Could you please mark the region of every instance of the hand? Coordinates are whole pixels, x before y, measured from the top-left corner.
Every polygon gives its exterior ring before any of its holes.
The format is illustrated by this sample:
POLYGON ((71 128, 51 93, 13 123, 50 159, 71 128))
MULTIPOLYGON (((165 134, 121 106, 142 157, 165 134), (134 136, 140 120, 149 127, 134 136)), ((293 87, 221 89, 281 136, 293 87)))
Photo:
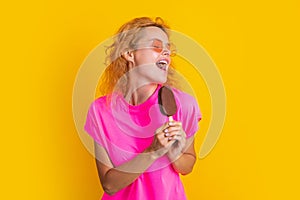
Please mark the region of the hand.
POLYGON ((183 153, 183 149, 185 148, 186 144, 186 134, 182 128, 182 126, 181 122, 173 121, 172 121, 167 124, 169 125, 165 130, 164 128, 165 135, 170 141, 174 141, 174 142, 169 150, 167 154, 171 162, 172 162, 179 158, 182 153, 183 153))
POLYGON ((157 129, 155 133, 154 139, 151 145, 147 148, 147 152, 153 152, 155 156, 155 158, 158 158, 166 154, 174 143, 177 141, 171 137, 175 136, 173 135, 169 137, 167 135, 169 134, 166 134, 165 130, 169 128, 169 122, 167 122, 157 129))

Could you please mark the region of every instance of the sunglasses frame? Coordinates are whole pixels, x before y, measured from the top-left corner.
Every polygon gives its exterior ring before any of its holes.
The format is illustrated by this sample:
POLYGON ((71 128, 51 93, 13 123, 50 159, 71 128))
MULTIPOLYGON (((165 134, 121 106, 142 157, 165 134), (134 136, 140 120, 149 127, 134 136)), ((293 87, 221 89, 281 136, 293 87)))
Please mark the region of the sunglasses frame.
POLYGON ((164 42, 158 39, 151 39, 151 40, 136 44, 138 45, 149 44, 149 42, 153 42, 151 44, 151 46, 149 46, 134 48, 134 50, 148 49, 152 49, 156 52, 158 53, 162 53, 165 50, 167 50, 170 56, 175 56, 177 52, 176 47, 173 43, 162 43, 164 42))

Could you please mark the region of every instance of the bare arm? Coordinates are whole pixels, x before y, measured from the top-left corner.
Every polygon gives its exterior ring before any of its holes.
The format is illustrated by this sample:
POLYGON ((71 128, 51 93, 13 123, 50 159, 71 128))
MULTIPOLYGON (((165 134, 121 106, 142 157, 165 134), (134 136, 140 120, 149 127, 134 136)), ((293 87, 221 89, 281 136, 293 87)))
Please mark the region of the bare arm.
POLYGON ((102 158, 108 158, 108 156, 105 149, 98 145, 95 141, 95 149, 96 157, 99 157, 99 159, 96 159, 96 162, 98 173, 103 189, 107 194, 111 195, 132 183, 134 180, 154 162, 156 157, 152 152, 146 153, 150 150, 145 150, 144 154, 140 154, 131 160, 118 167, 114 167, 111 162, 106 159, 105 161, 102 161, 102 158))
MULTIPOLYGON (((173 167, 177 172, 183 174, 181 175, 185 175, 191 173, 193 169, 194 165, 196 161, 196 155, 194 147, 194 142, 193 138, 190 138, 186 141, 192 140, 191 144, 188 147, 179 158, 172 163, 173 167)), ((187 143, 189 143, 188 141, 187 143)))
POLYGON ((196 155, 194 147, 194 137, 189 137, 191 138, 186 139, 186 134, 182 128, 182 126, 181 122, 180 122, 172 121, 174 122, 169 122, 169 127, 166 128, 165 132, 171 140, 176 140, 176 141, 169 150, 168 155, 169 158, 172 163, 173 167, 177 172, 182 174, 185 175, 191 172, 195 163, 196 159, 196 155))
POLYGON ((95 152, 97 168, 101 184, 104 190, 107 194, 111 195, 115 193, 134 182, 140 175, 142 173, 158 158, 165 154, 169 149, 174 142, 167 139, 164 135, 163 129, 167 127, 167 124, 165 124, 157 130, 153 143, 143 152, 132 159, 117 167, 114 167, 105 149, 98 145, 95 141, 95 152))

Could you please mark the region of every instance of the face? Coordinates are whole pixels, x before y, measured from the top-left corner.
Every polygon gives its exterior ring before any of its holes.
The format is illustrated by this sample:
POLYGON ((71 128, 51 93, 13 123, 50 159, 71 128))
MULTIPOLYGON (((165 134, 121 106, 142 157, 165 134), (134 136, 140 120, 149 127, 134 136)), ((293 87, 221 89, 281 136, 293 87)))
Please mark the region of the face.
POLYGON ((168 36, 164 31, 157 27, 146 27, 138 33, 138 38, 140 38, 136 43, 135 48, 131 54, 131 60, 135 73, 136 78, 143 78, 152 83, 166 83, 167 79, 168 68, 171 61, 170 57, 171 51, 168 36))

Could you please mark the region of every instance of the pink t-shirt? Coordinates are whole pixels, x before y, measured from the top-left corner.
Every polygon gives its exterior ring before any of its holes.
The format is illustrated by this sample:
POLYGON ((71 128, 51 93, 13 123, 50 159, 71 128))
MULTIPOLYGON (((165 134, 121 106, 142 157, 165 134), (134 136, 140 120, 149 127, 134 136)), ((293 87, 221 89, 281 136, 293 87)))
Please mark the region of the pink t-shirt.
MULTIPOLYGON (((168 121, 168 117, 161 114, 158 102, 158 90, 161 86, 159 85, 153 95, 142 104, 135 106, 128 104, 122 96, 117 94, 101 97, 95 100, 90 107, 86 120, 85 129, 99 145, 105 148, 114 166, 116 167, 129 160, 146 149, 153 141, 155 130, 168 121)), ((183 186, 178 173, 173 168, 167 156, 163 156, 157 160, 143 173, 132 183, 115 194, 111 196, 104 193, 102 200, 171 200, 185 200, 186 198, 183 186)), ((182 126, 187 135, 187 138, 195 134, 198 129, 198 122, 202 117, 196 101, 192 96, 173 88, 175 98, 178 109, 176 114, 173 116, 174 120, 182 122, 182 126)))

